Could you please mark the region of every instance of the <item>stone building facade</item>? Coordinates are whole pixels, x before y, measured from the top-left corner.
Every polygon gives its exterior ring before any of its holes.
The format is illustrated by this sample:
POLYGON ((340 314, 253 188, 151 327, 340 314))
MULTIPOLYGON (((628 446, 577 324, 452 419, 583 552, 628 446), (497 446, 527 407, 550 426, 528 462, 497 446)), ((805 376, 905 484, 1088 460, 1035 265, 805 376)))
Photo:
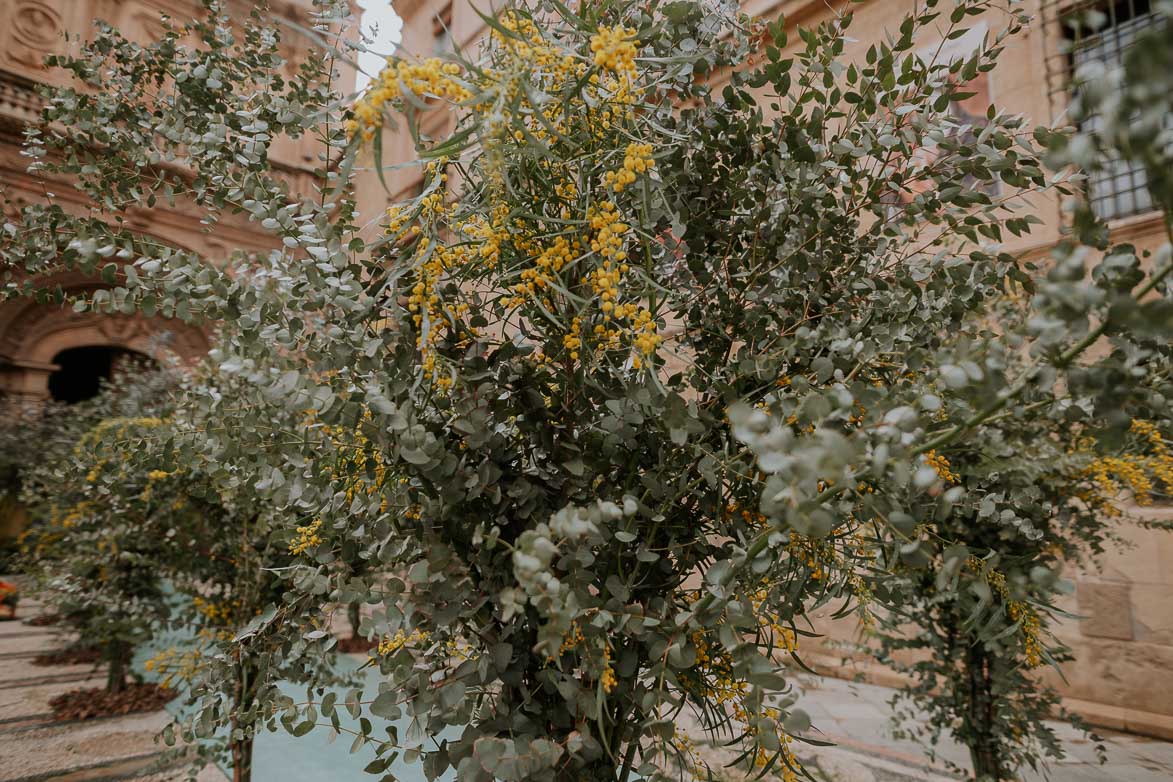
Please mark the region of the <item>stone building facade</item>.
MULTIPOLYGON (((132 39, 144 42, 160 37, 162 13, 180 22, 205 14, 199 0, 0 0, 0 184, 13 206, 37 201, 46 190, 56 193, 60 203, 85 209, 84 197, 66 183, 44 182, 26 172, 29 160, 21 155, 22 130, 39 116, 38 84, 58 83, 67 77, 44 67, 44 57, 77 46, 76 35, 86 36, 96 20, 106 21, 132 39)), ((104 316, 26 301, 0 302, 0 397, 37 400, 51 397, 71 402, 96 392, 98 379, 118 370, 128 356, 170 352, 191 361, 209 350, 208 334, 196 327, 158 318, 104 316)), ((131 227, 172 246, 197 253, 212 260, 225 259, 235 250, 264 250, 272 240, 244 220, 226 216, 213 232, 201 223, 197 211, 179 201, 173 209, 162 205, 134 216, 131 227)), ((296 142, 285 139, 271 156, 296 191, 309 192, 318 152, 311 138, 296 142)), ((271 0, 272 12, 304 25, 311 0, 271 0)), ((283 39, 290 74, 295 72, 305 40, 290 32, 283 39)), ((100 288, 98 281, 74 275, 52 280, 70 293, 100 288)), ((255 5, 247 0, 234 0, 229 10, 244 17, 255 5)))
MULTIPOLYGON (((1066 574, 1077 586, 1066 608, 1083 619, 1063 622, 1059 636, 1074 649, 1077 661, 1064 667, 1065 682, 1050 672, 1069 707, 1101 726, 1173 739, 1173 594, 1173 535, 1128 525, 1118 530, 1129 546, 1103 558, 1095 570, 1066 574)), ((1024 0, 1034 19, 1030 29, 1007 46, 998 68, 976 85, 982 112, 989 101, 1040 124, 1058 121, 1068 100, 1073 65, 1084 58, 1117 59, 1136 30, 1151 22, 1147 0, 1100 3, 1108 23, 1072 52, 1064 19, 1077 3, 1089 8, 1088 0, 1024 0)), ((490 11, 489 0, 394 0, 393 5, 403 21, 401 53, 407 56, 431 56, 451 48, 469 52, 484 34, 484 25, 471 6, 490 11)), ((1089 184, 1095 207, 1110 223, 1114 241, 1129 241, 1141 248, 1157 248, 1165 239, 1162 217, 1152 211, 1144 189, 1143 173, 1121 165, 1089 184)), ((820 628, 825 634, 819 652, 803 657, 831 673, 893 683, 896 675, 844 650, 864 641, 852 620, 822 620, 820 628)), ((417 168, 392 166, 415 158, 409 135, 387 132, 382 142, 388 194, 372 175, 364 189, 365 211, 372 214, 384 205, 416 195, 423 180, 417 168)), ((868 0, 850 5, 855 17, 848 53, 861 53, 914 8, 915 0, 868 0)), ((1060 237, 1065 222, 1058 200, 1050 194, 1033 197, 1027 208, 1043 221, 1028 238, 1011 238, 1005 249, 1041 260, 1060 237)), ((815 25, 849 3, 818 0, 743 0, 744 11, 770 19, 784 13, 788 27, 815 25)), ((422 131, 433 137, 443 135, 452 120, 447 112, 439 110, 422 122, 422 131)), ((1144 511, 1173 521, 1173 506, 1144 511)), ((974 20, 992 31, 999 25, 996 15, 974 20)), ((938 40, 924 40, 923 46, 937 48, 938 40)))

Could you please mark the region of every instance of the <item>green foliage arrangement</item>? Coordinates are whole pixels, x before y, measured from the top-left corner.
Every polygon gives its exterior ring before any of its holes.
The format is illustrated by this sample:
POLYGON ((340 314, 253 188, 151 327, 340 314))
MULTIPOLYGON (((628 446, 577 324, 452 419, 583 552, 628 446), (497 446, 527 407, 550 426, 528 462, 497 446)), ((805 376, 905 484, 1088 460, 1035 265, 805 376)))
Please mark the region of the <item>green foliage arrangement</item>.
POLYGON ((278 682, 307 685, 311 699, 322 696, 323 687, 347 680, 334 672, 334 658, 318 612, 285 605, 285 573, 294 560, 284 516, 255 485, 263 479, 251 457, 248 438, 232 438, 221 405, 245 407, 252 402, 247 385, 198 374, 179 382, 148 373, 135 383, 116 386, 82 408, 56 411, 53 419, 58 442, 77 435, 70 446, 53 448, 26 476, 23 497, 33 521, 24 536, 22 564, 44 598, 89 647, 97 647, 107 668, 107 690, 114 694, 126 688, 136 654, 152 648, 144 673, 198 706, 200 719, 183 717, 164 734, 171 741, 178 731, 195 749, 198 764, 224 757, 238 782, 249 780, 255 732, 284 721, 297 734, 313 726, 283 713, 293 700, 277 689, 278 682), (299 628, 289 646, 253 648, 248 639, 262 620, 299 628))
MULTIPOLYGON (((166 741, 196 744, 199 763, 223 759, 231 769, 234 782, 251 780, 255 734, 281 725, 295 735, 305 735, 316 723, 313 713, 303 713, 279 684, 305 688, 305 704, 320 700, 328 687, 346 683, 349 677, 335 667, 334 640, 319 608, 321 594, 290 587, 299 549, 288 526, 287 509, 270 502, 267 483, 275 479, 258 454, 267 456, 277 441, 307 419, 301 412, 268 409, 263 430, 249 435, 234 426, 239 413, 266 409, 251 385, 206 369, 187 382, 182 403, 149 440, 119 442, 119 462, 150 481, 151 499, 157 506, 148 535, 181 539, 171 558, 157 564, 176 596, 169 618, 174 640, 145 662, 146 670, 183 693, 188 707, 164 734, 166 741), (256 644, 257 629, 271 624, 284 628, 284 637, 256 644)), ((309 431, 299 435, 303 443, 324 439, 309 431)))
MULTIPOLYGON (((997 319, 1018 351, 996 364, 1006 384, 982 406, 979 396, 948 393, 938 423, 963 427, 967 436, 925 453, 952 501, 913 497, 898 512, 910 530, 909 540, 887 554, 888 562, 905 564, 888 583, 893 607, 880 636, 883 657, 911 674, 916 684, 902 693, 915 708, 902 714, 906 732, 936 745, 946 731, 970 749, 974 776, 980 780, 1017 780, 1020 769, 1064 754, 1047 718, 1062 713, 1057 692, 1041 683, 1039 667, 1069 661, 1071 652, 1048 632, 1064 613, 1057 603, 1072 587, 1060 577, 1064 567, 1090 563, 1113 542, 1136 509, 1173 495, 1173 428, 1168 410, 1173 383, 1169 286, 1160 279, 1170 271, 1169 243, 1154 254, 1127 244, 1109 245, 1107 227, 1094 216, 1086 199, 1072 200, 1072 235, 1057 246, 1033 299, 1001 308, 997 319), (1099 342, 1102 346, 1091 356, 1080 353, 1099 342), (915 650, 911 657, 892 657, 898 650, 915 650), (965 423, 975 414, 980 426, 965 423)), ((1153 200, 1169 231, 1173 221, 1173 192, 1169 187, 1170 148, 1159 140, 1173 107, 1173 75, 1168 44, 1171 4, 1157 4, 1155 25, 1140 35, 1120 70, 1106 73, 1098 62, 1074 74, 1079 89, 1072 119, 1078 122, 1095 113, 1103 123, 1097 130, 1050 137, 1049 166, 1094 172, 1112 160, 1126 159, 1145 168, 1153 200)))
MULTIPOLYGON (((263 551, 284 545, 280 592, 255 591, 270 607, 220 646, 185 738, 228 725, 241 737, 279 711, 296 734, 347 709, 362 719, 355 746, 373 745, 377 775, 401 758, 461 780, 656 780, 708 774, 698 739, 735 747, 735 766, 798 779, 796 744, 810 726, 791 683, 812 609, 829 604, 873 618, 967 606, 995 571, 1007 577, 1007 603, 987 599, 968 649, 1029 651, 1046 640, 1027 619, 1044 611, 1051 564, 1031 530, 1101 518, 1069 510, 1073 471, 1038 476, 1052 487, 1035 497, 1025 482, 1041 452, 1103 422, 1128 428, 1106 410, 1121 400, 1143 420, 1168 415, 1155 405, 1167 378, 1168 317, 1142 329, 1135 323, 1168 310, 1169 253, 1117 276, 1115 263, 1073 253, 1036 289, 1035 269, 996 247, 1005 234, 1027 232, 1034 219, 1013 210, 1020 195, 1068 185, 1044 172, 1035 138, 1058 149, 1066 140, 992 108, 982 123, 959 119, 948 109, 1027 21, 1019 7, 983 0, 927 1, 884 42, 846 58, 850 13, 800 35, 789 50, 785 25, 745 19, 732 2, 561 3, 549 0, 487 16, 488 38, 476 59, 392 60, 351 107, 332 82, 344 10, 322 5, 311 32, 324 46, 290 81, 279 75, 278 35, 258 18, 234 24, 219 13, 139 47, 106 28, 66 66, 94 90, 55 90, 30 146, 38 172, 71 180, 95 205, 83 218, 52 202, 25 208, 2 244, 10 295, 50 295, 36 280, 64 268, 103 275, 111 286, 74 303, 104 311, 141 311, 224 323, 211 363, 218 379, 177 406, 176 466, 262 504, 263 551), (229 702, 241 659, 298 660, 325 635, 316 624, 327 605, 371 603, 380 692, 295 704, 267 686, 229 702), (185 200, 213 222, 236 212, 273 234, 274 250, 217 266, 125 230, 119 217, 163 199, 185 200), (425 188, 367 225, 351 193, 367 151, 381 172, 381 130, 394 120, 416 138, 425 188), (314 133, 324 145, 317 194, 292 194, 267 159, 273 142, 314 133), (922 36, 961 38, 975 16, 999 20, 997 34, 949 62, 914 56, 922 36), (961 539, 953 527, 991 503, 991 538, 961 539), (436 109, 458 115, 450 138, 428 139, 419 120, 436 109), (1093 363, 1085 353, 1107 335, 1122 348, 1093 363)), ((993 780, 1037 752, 1027 740, 978 776, 993 780)), ((253 524, 252 500, 232 500, 232 518, 253 524)), ((1011 698, 998 702, 1014 713, 1042 701, 1011 698)), ((1017 717, 989 735, 1006 747, 1017 717)))
POLYGON ((167 601, 155 569, 170 541, 145 533, 155 513, 145 481, 128 483, 127 466, 112 445, 114 438, 136 439, 162 422, 152 414, 166 410, 168 392, 175 379, 159 372, 134 383, 117 383, 96 399, 73 407, 49 406, 14 417, 4 426, 5 438, 26 458, 12 473, 20 482, 19 497, 30 513, 30 527, 21 535, 19 567, 32 579, 48 608, 77 633, 85 647, 96 648, 107 667, 106 692, 119 693, 126 687, 135 650, 148 642, 168 615, 167 601), (38 442, 38 452, 30 455, 27 444, 38 442))

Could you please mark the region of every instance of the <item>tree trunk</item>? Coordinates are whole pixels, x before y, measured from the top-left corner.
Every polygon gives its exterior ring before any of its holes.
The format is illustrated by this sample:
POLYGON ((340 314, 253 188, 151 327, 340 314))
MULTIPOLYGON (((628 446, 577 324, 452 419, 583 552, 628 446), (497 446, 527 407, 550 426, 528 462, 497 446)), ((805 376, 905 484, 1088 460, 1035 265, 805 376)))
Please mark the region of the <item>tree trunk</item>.
POLYGON ((124 691, 126 687, 126 680, 132 649, 128 643, 122 641, 116 641, 111 643, 107 650, 108 670, 106 690, 111 693, 118 693, 124 691))
POLYGON ((991 663, 988 652, 979 642, 968 647, 965 660, 969 685, 969 713, 968 717, 970 738, 969 749, 975 777, 976 782, 1002 782, 1009 779, 998 750, 998 743, 994 736, 994 707, 990 667, 991 663))
POLYGON ((359 628, 361 622, 360 603, 355 602, 348 604, 347 611, 347 615, 352 631, 352 637, 357 638, 361 637, 359 628))
POLYGON ((233 782, 251 782, 252 763, 254 738, 251 736, 247 738, 232 742, 231 747, 233 778, 233 782))
MULTIPOLYGON (((241 726, 241 713, 250 710, 255 688, 255 681, 251 670, 246 661, 242 660, 237 663, 233 710, 230 727, 230 749, 231 753, 233 782, 251 782, 254 737, 252 725, 241 726)), ((242 649, 240 653, 243 658, 247 653, 242 649)))

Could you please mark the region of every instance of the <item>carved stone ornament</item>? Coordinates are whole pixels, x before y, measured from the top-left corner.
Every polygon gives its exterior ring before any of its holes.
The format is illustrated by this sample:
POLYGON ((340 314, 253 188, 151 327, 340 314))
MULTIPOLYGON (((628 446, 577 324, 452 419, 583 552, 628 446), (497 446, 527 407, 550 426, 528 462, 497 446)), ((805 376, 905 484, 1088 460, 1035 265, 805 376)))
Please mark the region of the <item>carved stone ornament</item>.
POLYGON ((14 61, 34 69, 42 68, 45 56, 57 52, 63 43, 64 26, 60 12, 51 5, 41 0, 15 0, 10 17, 7 21, 8 39, 6 50, 7 56, 14 61))

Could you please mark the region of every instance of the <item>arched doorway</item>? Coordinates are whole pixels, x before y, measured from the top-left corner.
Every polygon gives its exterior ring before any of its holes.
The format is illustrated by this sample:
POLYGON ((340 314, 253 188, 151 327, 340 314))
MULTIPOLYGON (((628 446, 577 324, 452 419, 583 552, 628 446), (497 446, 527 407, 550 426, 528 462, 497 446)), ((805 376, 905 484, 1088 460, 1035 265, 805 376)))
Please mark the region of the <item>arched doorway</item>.
POLYGON ((89 399, 97 395, 104 383, 116 377, 122 372, 153 365, 153 361, 142 353, 121 347, 108 345, 93 345, 68 348, 57 353, 51 362, 59 367, 48 377, 48 389, 50 397, 55 401, 71 404, 89 399))

